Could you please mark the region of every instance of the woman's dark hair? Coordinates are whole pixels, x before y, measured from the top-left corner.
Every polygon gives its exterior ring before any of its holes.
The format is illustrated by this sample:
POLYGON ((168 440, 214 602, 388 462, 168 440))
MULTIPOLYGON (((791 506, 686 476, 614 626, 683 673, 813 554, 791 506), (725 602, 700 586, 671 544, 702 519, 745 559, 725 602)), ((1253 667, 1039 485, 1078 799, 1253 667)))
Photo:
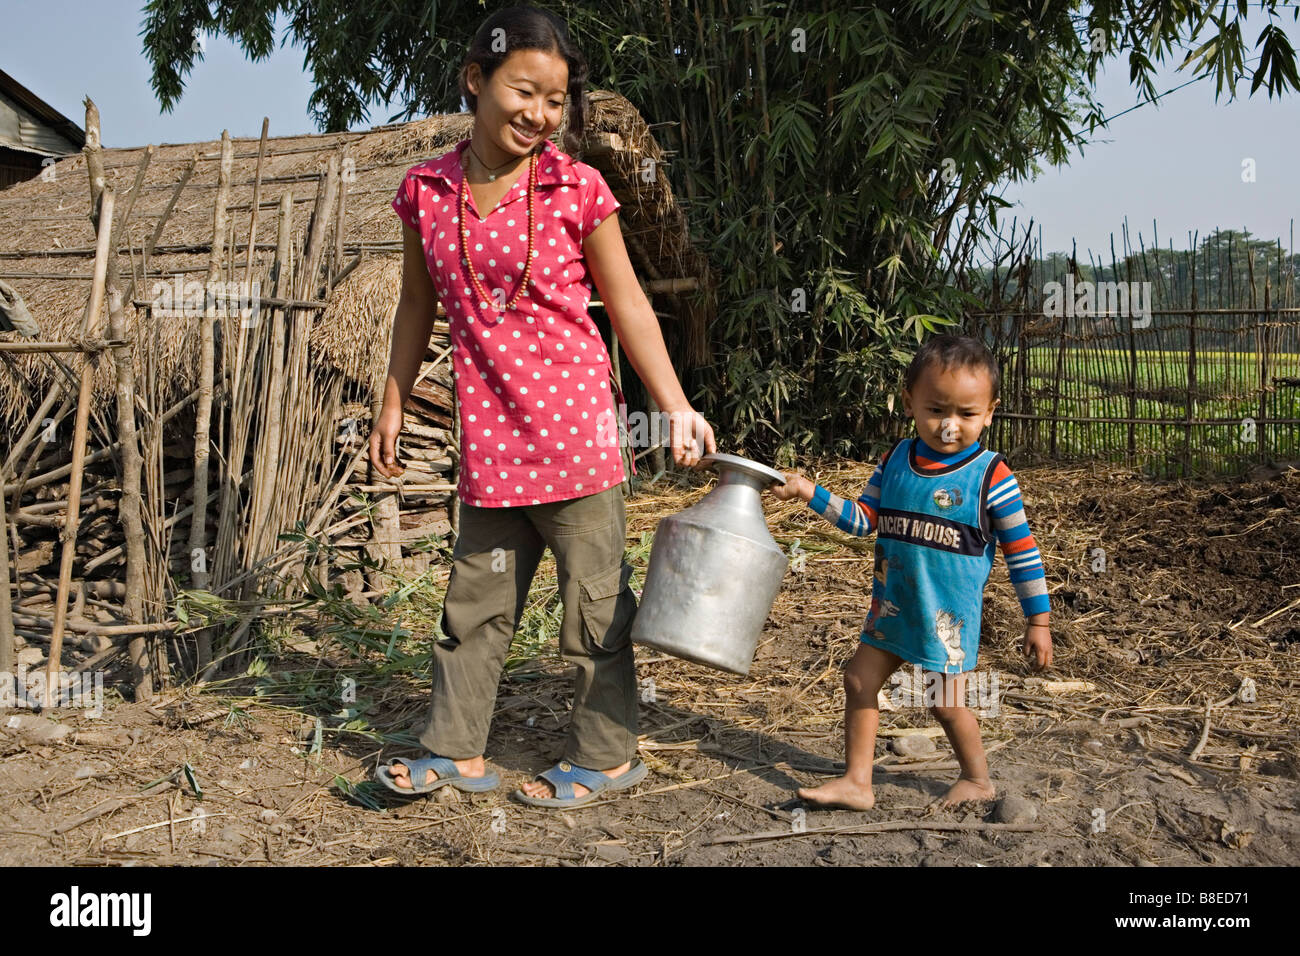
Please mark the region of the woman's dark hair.
POLYGON ((990 378, 993 399, 997 399, 1000 382, 1000 372, 996 361, 986 346, 974 338, 949 334, 941 334, 926 341, 915 355, 905 373, 905 387, 910 391, 926 367, 933 362, 939 363, 942 372, 954 365, 978 371, 986 371, 990 378))
POLYGON ((564 151, 571 153, 577 149, 585 126, 585 106, 583 93, 588 75, 587 61, 570 37, 563 19, 548 11, 531 7, 509 7, 493 13, 481 24, 472 41, 460 71, 460 90, 471 112, 476 111, 477 98, 468 88, 466 80, 469 68, 473 63, 479 66, 483 80, 487 81, 511 53, 521 50, 535 49, 555 54, 566 61, 568 68, 567 121, 563 143, 564 151))

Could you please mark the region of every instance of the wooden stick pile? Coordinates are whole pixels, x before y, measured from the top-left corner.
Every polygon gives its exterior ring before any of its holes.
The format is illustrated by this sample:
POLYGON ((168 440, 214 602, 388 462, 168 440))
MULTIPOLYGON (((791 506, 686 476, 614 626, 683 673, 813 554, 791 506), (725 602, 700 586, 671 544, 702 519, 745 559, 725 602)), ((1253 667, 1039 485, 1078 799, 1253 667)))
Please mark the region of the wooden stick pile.
MULTIPOLYGON (((250 204, 232 203, 232 142, 223 132, 203 300, 196 308, 135 298, 163 276, 148 274, 150 258, 200 159, 197 153, 178 179, 129 276, 119 275, 117 248, 130 244, 129 224, 154 151, 143 152, 132 186, 113 197, 99 156, 98 113, 86 100, 92 218, 99 238, 89 299, 76 342, 21 343, 25 352, 38 351, 61 372, 0 460, 5 509, 0 515, 10 580, 0 581, 0 670, 43 661, 51 676, 60 669, 65 635, 75 635, 79 668, 96 666, 127 642, 137 698, 146 698, 168 682, 169 658, 188 673, 210 678, 222 662, 242 663, 259 610, 293 592, 307 571, 307 542, 281 538, 292 530, 355 547, 392 564, 405 561, 401 545, 449 531, 448 507, 456 460, 446 322, 439 322, 412 401, 402 452, 409 469, 397 484, 369 472, 364 446, 382 382, 358 382, 318 359, 311 337, 335 288, 366 255, 344 262, 349 159, 345 147, 328 155, 305 232, 294 231, 292 183, 280 193, 275 245, 257 242, 268 128, 264 122, 250 204), (198 388, 168 407, 158 344, 174 322, 194 324, 184 332, 197 342, 198 388), (116 363, 116 392, 111 406, 95 400, 89 385, 101 360, 116 363), (236 234, 240 210, 247 210, 247 235, 236 234), (187 622, 177 619, 180 608, 203 608, 187 622), (230 308, 232 289, 243 301, 230 308)), ((427 564, 427 553, 416 553, 414 566, 427 564)))

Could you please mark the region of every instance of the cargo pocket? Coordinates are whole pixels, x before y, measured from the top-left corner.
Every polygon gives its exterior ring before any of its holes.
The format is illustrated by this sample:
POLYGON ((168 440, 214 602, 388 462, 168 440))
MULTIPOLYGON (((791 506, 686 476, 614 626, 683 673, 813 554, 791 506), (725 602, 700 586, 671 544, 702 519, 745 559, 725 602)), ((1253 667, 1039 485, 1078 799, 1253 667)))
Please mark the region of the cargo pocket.
POLYGON ((580 595, 579 600, 583 629, 582 640, 588 651, 594 653, 612 653, 623 649, 629 643, 630 633, 637 608, 635 595, 629 585, 632 569, 630 565, 620 562, 620 564, 579 580, 580 595))
POLYGON ((444 602, 444 608, 441 615, 439 625, 441 631, 444 637, 435 641, 441 646, 448 649, 453 649, 459 646, 460 642, 459 638, 454 635, 448 622, 447 612, 444 602))
POLYGON ((449 604, 454 604, 457 599, 453 592, 453 585, 456 579, 456 570, 453 562, 444 596, 443 606, 440 617, 439 626, 443 636, 440 640, 436 638, 434 642, 447 649, 454 649, 460 645, 460 638, 454 633, 449 621, 448 608, 449 604))

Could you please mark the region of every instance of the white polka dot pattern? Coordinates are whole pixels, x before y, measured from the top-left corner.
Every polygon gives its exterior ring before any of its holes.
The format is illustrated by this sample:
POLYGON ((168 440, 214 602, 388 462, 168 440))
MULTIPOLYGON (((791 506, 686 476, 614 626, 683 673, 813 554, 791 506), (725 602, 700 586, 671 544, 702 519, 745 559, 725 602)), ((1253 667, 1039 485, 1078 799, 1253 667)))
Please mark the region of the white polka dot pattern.
MULTIPOLYGON (((463 173, 459 159, 468 141, 461 141, 454 150, 409 169, 391 205, 401 220, 421 235, 430 275, 448 314, 454 353, 463 445, 458 492, 462 500, 487 508, 559 501, 599 492, 623 481, 622 457, 618 452, 608 352, 587 310, 595 291, 582 252, 582 241, 620 206, 597 169, 574 161, 547 140, 538 159, 537 226, 530 286, 514 308, 501 313, 490 303, 482 303, 466 282, 463 251, 459 249, 458 194, 463 173)), ((484 288, 499 301, 508 301, 517 289, 527 242, 527 176, 521 176, 486 217, 471 204, 467 224, 472 265, 484 288)))

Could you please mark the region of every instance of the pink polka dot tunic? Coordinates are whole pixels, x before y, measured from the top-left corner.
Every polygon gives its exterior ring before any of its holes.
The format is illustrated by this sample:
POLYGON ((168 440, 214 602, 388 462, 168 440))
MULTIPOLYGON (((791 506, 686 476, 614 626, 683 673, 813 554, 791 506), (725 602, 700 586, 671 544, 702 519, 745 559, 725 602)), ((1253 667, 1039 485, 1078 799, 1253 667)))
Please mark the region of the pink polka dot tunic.
POLYGON ((448 315, 462 438, 458 493, 462 501, 481 507, 508 507, 567 500, 600 492, 623 481, 609 354, 587 308, 595 290, 583 258, 582 241, 620 205, 598 170, 573 160, 547 140, 538 154, 534 254, 529 286, 512 309, 497 309, 512 299, 521 279, 528 242, 527 167, 501 201, 481 219, 471 193, 468 200, 469 260, 491 301, 481 300, 466 272, 459 217, 459 196, 464 172, 459 160, 469 141, 464 139, 452 150, 408 170, 391 205, 401 220, 421 236, 430 277, 448 315))

